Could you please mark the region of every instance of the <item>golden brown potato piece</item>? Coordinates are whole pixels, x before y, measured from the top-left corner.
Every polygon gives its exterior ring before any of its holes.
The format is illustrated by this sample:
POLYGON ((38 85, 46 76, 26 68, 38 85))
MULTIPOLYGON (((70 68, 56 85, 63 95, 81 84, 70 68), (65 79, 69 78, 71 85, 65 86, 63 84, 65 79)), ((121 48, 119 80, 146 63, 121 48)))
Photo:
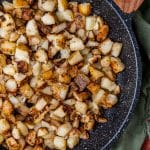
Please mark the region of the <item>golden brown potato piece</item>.
POLYGON ((97 39, 98 41, 102 41, 105 40, 108 35, 109 31, 109 26, 107 25, 103 25, 102 28, 101 26, 97 35, 97 39))
POLYGON ((79 4, 78 8, 79 6, 79 12, 84 15, 87 16, 91 14, 91 10, 92 8, 90 3, 81 3, 83 4, 79 4))

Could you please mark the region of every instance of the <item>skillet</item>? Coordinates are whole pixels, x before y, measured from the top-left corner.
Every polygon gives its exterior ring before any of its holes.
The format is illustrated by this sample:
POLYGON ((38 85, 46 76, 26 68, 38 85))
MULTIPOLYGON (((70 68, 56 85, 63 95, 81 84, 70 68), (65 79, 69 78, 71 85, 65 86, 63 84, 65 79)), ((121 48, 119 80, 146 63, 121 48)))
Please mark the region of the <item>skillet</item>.
MULTIPOLYGON (((109 36, 112 40, 124 43, 123 44, 123 49, 121 54, 121 58, 126 67, 125 71, 119 74, 117 78, 117 81, 120 86, 122 91, 119 98, 119 103, 115 107, 108 110, 104 111, 104 116, 108 117, 109 122, 102 124, 97 124, 94 129, 90 133, 90 139, 86 140, 81 140, 79 144, 74 150, 109 150, 114 142, 115 143, 120 136, 123 132, 132 116, 135 107, 137 103, 140 92, 141 80, 142 73, 141 64, 141 60, 138 46, 136 40, 135 36, 132 29, 132 15, 123 14, 115 4, 110 0, 75 0, 81 2, 91 2, 93 7, 93 13, 94 13, 103 17, 110 27, 110 34, 109 36)), ((0 150, 5 149, 0 147, 0 150)), ((4 0, 0 0, 1 3, 4 0)))

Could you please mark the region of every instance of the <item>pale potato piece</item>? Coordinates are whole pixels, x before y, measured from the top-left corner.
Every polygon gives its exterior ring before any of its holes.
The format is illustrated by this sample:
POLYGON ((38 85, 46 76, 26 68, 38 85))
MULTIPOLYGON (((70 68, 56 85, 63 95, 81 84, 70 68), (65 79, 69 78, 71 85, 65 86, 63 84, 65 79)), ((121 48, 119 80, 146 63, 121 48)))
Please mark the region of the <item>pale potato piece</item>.
POLYGON ((14 66, 12 64, 8 64, 10 65, 5 65, 7 66, 3 67, 3 73, 4 73, 11 76, 15 75, 16 71, 14 66))
POLYGON ((110 65, 110 56, 104 56, 101 60, 101 66, 104 67, 109 67, 110 65))
POLYGON ((38 49, 36 53, 35 54, 36 60, 40 62, 45 62, 46 63, 48 59, 48 57, 46 51, 42 49, 38 49))
POLYGON ((118 42, 114 42, 112 48, 111 55, 115 57, 118 57, 120 55, 123 44, 118 42))
POLYGON ((66 97, 68 92, 69 86, 64 84, 58 83, 53 83, 51 87, 52 87, 53 96, 54 94, 56 99, 64 100, 66 97))
POLYGON ((19 121, 17 123, 17 127, 22 135, 25 136, 28 134, 28 128, 27 127, 23 122, 19 121))
POLYGON ((69 58, 68 61, 70 65, 74 65, 77 64, 83 60, 83 58, 79 51, 75 51, 77 52, 73 52, 69 58))
POLYGON ((115 89, 117 85, 116 86, 115 82, 112 82, 109 78, 105 77, 104 76, 101 80, 101 87, 111 92, 115 89))
POLYGON ((42 10, 42 11, 46 11, 53 12, 55 10, 57 2, 56 0, 45 0, 47 1, 43 0, 38 0, 38 8, 42 10))
POLYGON ((67 146, 71 149, 72 149, 77 145, 79 141, 79 137, 77 137, 72 136, 71 138, 70 136, 67 140, 67 146))
POLYGON ((0 119, 0 134, 7 134, 7 133, 10 129, 10 127, 9 122, 5 119, 0 119))
POLYGON ((63 106, 58 107, 54 112, 54 115, 59 116, 57 117, 63 118, 66 114, 63 109, 63 106))
POLYGON ((12 79, 8 79, 10 80, 7 80, 6 84, 5 84, 7 91, 12 92, 16 92, 17 88, 17 85, 16 80, 12 79))
POLYGON ((42 15, 41 21, 46 25, 51 25, 55 24, 55 20, 54 16, 49 13, 46 13, 46 15, 45 13, 43 17, 42 15))
POLYGON ((100 51, 103 52, 101 53, 105 55, 109 53, 110 53, 111 49, 112 49, 113 43, 110 39, 107 39, 101 43, 100 46, 100 51))
POLYGON ((86 30, 91 31, 89 30, 93 30, 96 23, 96 17, 94 16, 89 16, 87 17, 86 18, 86 30))
POLYGON ((62 13, 64 20, 69 21, 70 22, 74 20, 74 15, 72 11, 68 9, 63 12, 62 13))
POLYGON ((68 7, 68 1, 66 0, 58 0, 58 10, 61 12, 65 11, 68 7))
POLYGON ((18 130, 15 126, 12 130, 12 135, 15 139, 19 140, 21 137, 19 129, 18 130))
POLYGON ((82 50, 85 48, 83 41, 79 38, 74 37, 74 39, 73 37, 70 41, 70 47, 71 51, 75 51, 82 50))
POLYGON ((47 105, 47 101, 43 98, 40 98, 37 102, 35 106, 35 108, 39 111, 41 111, 43 109, 45 109, 43 108, 47 105))
POLYGON ((0 46, 2 54, 3 53, 9 55, 14 55, 15 53, 16 44, 13 42, 6 41, 2 42, 0 46))
POLYGON ((71 131, 72 127, 70 123, 64 123, 66 124, 62 124, 62 125, 58 127, 57 134, 58 136, 65 137, 67 135, 69 135, 67 134, 71 131))
POLYGON ((65 150, 66 148, 66 142, 65 138, 57 136, 55 136, 54 139, 54 144, 55 148, 61 150, 65 150))
POLYGON ((28 48, 24 45, 19 45, 16 47, 15 56, 15 60, 18 61, 24 61, 28 63, 29 63, 30 59, 29 61, 29 55, 28 48))
POLYGON ((75 105, 75 107, 76 111, 77 111, 82 114, 86 114, 86 113, 88 109, 88 105, 84 102, 77 101, 75 105))
POLYGON ((93 101, 98 105, 104 100, 106 96, 106 92, 104 90, 100 89, 99 91, 92 96, 93 101))
POLYGON ((27 23, 26 28, 26 35, 29 36, 34 36, 39 35, 39 33, 37 25, 35 20, 33 18, 31 21, 30 19, 27 23))

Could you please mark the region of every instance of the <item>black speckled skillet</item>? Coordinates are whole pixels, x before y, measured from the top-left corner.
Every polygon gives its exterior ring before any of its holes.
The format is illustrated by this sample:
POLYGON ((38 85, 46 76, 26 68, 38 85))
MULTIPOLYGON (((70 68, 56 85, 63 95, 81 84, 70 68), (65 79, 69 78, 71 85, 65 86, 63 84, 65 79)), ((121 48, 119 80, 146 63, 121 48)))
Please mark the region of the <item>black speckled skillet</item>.
MULTIPOLYGON (((90 139, 88 140, 81 140, 80 144, 74 149, 79 150, 106 150, 110 149, 112 145, 118 138, 123 132, 127 125, 137 103, 139 96, 140 92, 141 78, 142 74, 141 67, 141 63, 139 50, 134 33, 133 32, 131 23, 132 21, 132 15, 126 15, 121 12, 115 5, 112 1, 113 0, 76 0, 79 2, 91 2, 93 6, 93 13, 100 15, 106 20, 109 25, 111 29, 109 37, 115 41, 119 41, 123 43, 123 50, 121 54, 121 58, 123 61, 126 67, 125 71, 118 76, 117 80, 118 82, 121 86, 122 91, 120 97, 120 102, 113 108, 104 112, 104 114, 109 120, 107 123, 103 124, 97 124, 94 129, 90 134, 90 139)), ((2 150, 2 148, 0 148, 0 150, 2 150)))

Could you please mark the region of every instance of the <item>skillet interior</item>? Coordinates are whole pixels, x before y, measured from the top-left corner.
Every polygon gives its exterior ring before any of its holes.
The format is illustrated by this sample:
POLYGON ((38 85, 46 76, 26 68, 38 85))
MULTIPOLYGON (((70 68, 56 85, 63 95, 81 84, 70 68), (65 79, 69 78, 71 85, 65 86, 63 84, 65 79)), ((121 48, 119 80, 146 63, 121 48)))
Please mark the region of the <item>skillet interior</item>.
POLYGON ((106 20, 109 25, 111 29, 109 37, 115 41, 119 41, 123 43, 123 50, 121 54, 121 58, 126 67, 125 71, 118 76, 117 80, 118 82, 121 86, 122 91, 120 97, 120 102, 113 108, 104 112, 104 114, 109 120, 107 123, 103 124, 97 124, 94 129, 90 134, 90 139, 85 141, 81 141, 79 145, 74 149, 79 150, 89 150, 108 149, 115 140, 120 134, 123 129, 127 124, 127 123, 136 104, 138 98, 141 79, 140 69, 141 67, 140 57, 138 49, 135 38, 130 27, 127 27, 123 20, 120 18, 124 17, 121 13, 117 13, 119 12, 114 8, 112 4, 112 0, 75 0, 79 2, 83 2, 87 1, 92 3, 93 7, 93 12, 98 15, 101 15, 106 20))
POLYGON ((139 50, 133 33, 131 27, 131 23, 129 19, 132 19, 125 16, 119 12, 112 2, 112 0, 76 0, 79 2, 83 2, 87 1, 92 3, 94 13, 103 17, 111 28, 109 37, 115 41, 119 41, 123 43, 123 49, 121 54, 121 58, 126 67, 125 71, 122 73, 117 77, 117 81, 121 87, 122 92, 119 98, 119 102, 115 107, 104 112, 105 116, 110 120, 107 123, 103 124, 97 124, 94 129, 90 134, 90 139, 86 141, 81 141, 79 145, 76 149, 79 150, 85 149, 89 150, 108 149, 115 141, 120 135, 123 130, 127 124, 130 117, 133 112, 135 106, 138 99, 138 96, 140 92, 141 72, 141 66, 139 50), (126 24, 127 22, 128 26, 126 24))

